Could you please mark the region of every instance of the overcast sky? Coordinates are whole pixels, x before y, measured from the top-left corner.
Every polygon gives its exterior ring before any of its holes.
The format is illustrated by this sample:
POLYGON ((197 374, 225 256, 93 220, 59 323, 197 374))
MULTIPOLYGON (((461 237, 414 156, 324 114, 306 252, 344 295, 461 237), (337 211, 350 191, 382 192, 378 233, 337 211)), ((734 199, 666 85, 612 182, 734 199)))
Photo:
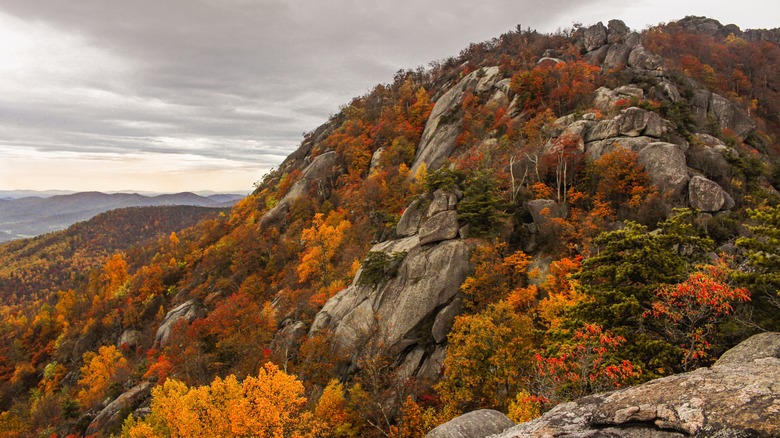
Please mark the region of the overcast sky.
POLYGON ((745 28, 780 27, 780 8, 775 0, 712 1, 536 0, 173 0, 1 0, 0 5, 0 189, 135 190, 169 192, 192 190, 246 191, 299 144, 303 133, 314 129, 353 97, 366 93, 374 84, 390 82, 397 69, 412 68, 456 54, 471 42, 484 41, 521 25, 549 33, 581 21, 585 25, 618 17, 635 29, 692 15, 706 15, 745 28))

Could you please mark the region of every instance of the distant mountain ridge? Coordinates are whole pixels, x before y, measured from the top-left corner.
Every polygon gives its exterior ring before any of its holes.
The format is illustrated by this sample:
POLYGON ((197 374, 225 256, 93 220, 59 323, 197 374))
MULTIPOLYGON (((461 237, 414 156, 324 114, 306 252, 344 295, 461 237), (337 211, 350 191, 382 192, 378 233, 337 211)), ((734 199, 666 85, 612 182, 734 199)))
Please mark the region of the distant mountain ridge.
POLYGON ((21 238, 35 236, 49 232, 61 230, 77 222, 89 219, 100 213, 119 208, 132 207, 178 205, 220 208, 229 207, 244 196, 236 194, 216 194, 204 196, 189 192, 148 196, 136 193, 116 193, 110 194, 99 192, 79 192, 71 194, 57 195, 47 197, 37 196, 30 196, 13 199, 9 197, 0 199, 0 242, 21 238))

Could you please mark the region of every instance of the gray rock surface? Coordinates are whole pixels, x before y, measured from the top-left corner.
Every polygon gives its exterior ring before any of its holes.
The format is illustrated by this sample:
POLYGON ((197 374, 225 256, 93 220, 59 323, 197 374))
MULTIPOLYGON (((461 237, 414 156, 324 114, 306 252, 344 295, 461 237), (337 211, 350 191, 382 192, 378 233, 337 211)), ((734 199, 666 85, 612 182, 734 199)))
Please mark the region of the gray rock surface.
POLYGON ((456 238, 458 235, 459 228, 457 217, 457 212, 453 210, 448 210, 437 213, 428 219, 419 229, 419 237, 421 245, 439 242, 456 238))
POLYGON ((585 49, 589 52, 604 46, 607 42, 608 35, 606 30, 608 29, 600 22, 587 28, 584 33, 583 38, 583 42, 585 49))
POLYGON ((472 89, 479 93, 489 92, 500 79, 500 68, 493 66, 470 73, 438 99, 434 105, 423 132, 410 173, 414 176, 424 162, 429 171, 434 170, 441 166, 454 150, 461 123, 460 106, 464 92, 468 89, 472 89))
POLYGON ((127 414, 138 406, 149 397, 152 385, 150 382, 143 382, 122 394, 109 404, 95 417, 87 428, 86 435, 89 436, 103 432, 103 433, 122 424, 127 414))
POLYGON ((729 351, 712 367, 650 381, 642 385, 587 397, 572 402, 559 405, 538 419, 515 426, 502 433, 494 435, 495 438, 566 437, 660 438, 689 436, 698 437, 780 437, 780 333, 765 333, 751 338, 729 351))
POLYGON ((612 152, 618 148, 628 149, 638 153, 639 152, 650 144, 657 142, 657 139, 649 137, 640 136, 638 137, 619 137, 610 139, 591 142, 586 144, 585 150, 588 157, 593 160, 596 160, 606 153, 612 152))
POLYGON ((456 297, 438 313, 434 321, 431 331, 434 341, 439 344, 444 343, 453 325, 455 317, 461 313, 462 309, 462 299, 456 297))
MULTIPOLYGON (((310 336, 326 328, 333 332, 335 344, 347 352, 358 352, 360 346, 374 345, 394 356, 413 351, 414 345, 434 345, 442 339, 441 332, 454 316, 452 304, 470 268, 470 250, 464 242, 458 239, 422 246, 416 235, 404 239, 382 243, 374 246, 370 251, 381 251, 391 254, 395 252, 408 251, 395 276, 375 285, 359 284, 360 271, 350 286, 330 299, 316 316, 310 331, 310 336), (434 340, 432 325, 437 325, 437 334, 434 340)), ((417 367, 422 367, 428 358, 423 357, 416 359, 417 367)), ((429 367, 428 373, 434 375, 439 372, 429 367)), ((399 364, 412 359, 399 357, 399 364)), ((453 211, 446 211, 437 215, 456 213, 453 211)), ((356 357, 350 359, 354 367, 356 357)))
POLYGON ((765 332, 753 336, 727 351, 715 362, 714 367, 722 366, 735 367, 745 363, 750 363, 760 359, 769 358, 780 358, 780 333, 776 332, 765 332))
POLYGON ((616 119, 619 125, 619 131, 620 135, 632 137, 643 135, 658 138, 662 136, 665 130, 663 122, 661 118, 657 113, 645 110, 635 107, 625 108, 616 119))
POLYGON ((716 183, 699 175, 691 177, 689 184, 689 203, 692 208, 706 212, 715 212, 721 210, 726 203, 726 194, 722 188, 716 183))
POLYGON ((426 215, 429 199, 421 198, 412 202, 404 211, 396 227, 396 234, 401 237, 406 237, 416 235, 422 222, 426 215))
POLYGON ((197 308, 194 300, 188 300, 168 312, 156 332, 155 337, 155 345, 164 346, 166 345, 171 331, 178 322, 183 320, 190 321, 194 320, 197 316, 197 308))
POLYGON ((689 180, 685 157, 684 153, 679 146, 669 143, 657 142, 650 144, 642 149, 639 153, 638 162, 644 166, 650 176, 652 181, 662 194, 670 194, 674 196, 681 195, 686 188, 689 180))
POLYGON ((484 409, 470 412, 454 419, 446 423, 440 425, 425 435, 425 438, 484 438, 501 432, 515 425, 513 422, 502 413, 497 411, 484 409))
POLYGON ((616 137, 619 135, 619 125, 616 120, 612 119, 608 120, 603 120, 599 122, 588 131, 584 139, 586 143, 594 141, 603 140, 616 137))
POLYGON ((728 129, 735 132, 738 135, 744 137, 755 130, 755 124, 741 109, 724 97, 704 89, 696 89, 690 101, 692 108, 692 113, 698 124, 704 126, 708 121, 708 117, 716 120, 721 129, 728 129))
POLYGON ((646 70, 655 70, 661 68, 663 65, 663 59, 659 56, 652 53, 641 45, 637 45, 630 53, 628 59, 628 66, 634 68, 646 70))
POLYGON ((696 144, 689 147, 685 152, 688 165, 692 168, 701 171, 707 178, 711 179, 721 185, 728 185, 731 179, 731 166, 726 159, 723 153, 728 151, 725 145, 718 148, 700 144, 696 144))
POLYGON ((310 164, 304 169, 299 180, 295 182, 284 196, 279 201, 276 206, 267 212, 260 220, 261 225, 278 220, 286 214, 291 204, 296 200, 307 195, 312 188, 322 184, 329 178, 337 176, 338 172, 334 171, 337 155, 335 151, 328 151, 314 158, 310 164))

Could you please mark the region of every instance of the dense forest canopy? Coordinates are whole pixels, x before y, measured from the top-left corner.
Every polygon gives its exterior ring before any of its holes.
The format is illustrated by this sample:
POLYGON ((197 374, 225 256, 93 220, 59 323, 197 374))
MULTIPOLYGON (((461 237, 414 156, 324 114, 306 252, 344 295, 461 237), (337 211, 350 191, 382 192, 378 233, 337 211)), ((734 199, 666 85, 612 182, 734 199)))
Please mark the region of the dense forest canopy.
POLYGON ((728 348, 757 331, 779 330, 778 207, 780 113, 778 32, 745 31, 719 24, 715 32, 702 31, 703 18, 692 17, 633 33, 618 21, 546 35, 519 28, 424 68, 398 72, 393 81, 352 100, 325 124, 306 135, 300 147, 231 210, 205 218, 196 210, 111 213, 59 233, 0 246, 0 410, 0 431, 7 436, 109 434, 125 436, 419 436, 456 415, 477 408, 497 408, 520 422, 573 398, 707 365, 728 348), (419 321, 397 318, 392 309, 422 309, 419 321), (404 298, 413 288, 438 294, 436 300, 404 298))

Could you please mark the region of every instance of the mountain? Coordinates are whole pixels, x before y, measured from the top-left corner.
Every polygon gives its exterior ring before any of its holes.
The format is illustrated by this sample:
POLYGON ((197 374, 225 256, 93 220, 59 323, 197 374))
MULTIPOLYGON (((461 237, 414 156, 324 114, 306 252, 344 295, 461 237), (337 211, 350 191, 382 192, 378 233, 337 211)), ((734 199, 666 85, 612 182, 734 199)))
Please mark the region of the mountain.
POLYGON ((0 298, 6 305, 18 302, 44 300, 60 291, 86 286, 90 271, 101 266, 107 257, 120 253, 131 266, 143 263, 148 257, 143 246, 157 243, 158 239, 168 240, 170 234, 183 230, 225 211, 219 208, 190 206, 148 206, 114 209, 97 215, 89 220, 77 223, 64 230, 52 232, 38 237, 14 240, 0 245, 0 298))
MULTIPOLYGON (((717 357, 758 332, 780 330, 779 206, 780 52, 775 31, 747 31, 703 17, 691 17, 636 33, 617 20, 545 35, 522 28, 465 48, 458 56, 419 69, 398 72, 392 81, 354 99, 322 126, 305 135, 300 147, 233 208, 180 232, 111 252, 107 242, 72 251, 78 242, 53 234, 6 244, 8 284, 0 320, 0 426, 21 436, 59 434, 140 436, 266 434, 385 437, 418 437, 461 413, 484 408, 499 410, 518 422, 538 417, 545 411, 575 413, 590 400, 615 399, 619 427, 659 420, 663 433, 709 402, 696 397, 676 411, 661 402, 646 414, 621 396, 591 396, 648 381, 719 386, 717 379, 737 371, 718 371, 717 357), (57 254, 69 269, 48 284, 57 254)), ((780 394, 759 376, 741 381, 757 395, 730 401, 739 412, 780 403, 780 394)), ((93 241, 123 242, 127 230, 106 219, 93 241)))
POLYGON ((132 193, 128 194, 124 193, 107 194, 99 192, 82 192, 45 197, 30 196, 7 200, 0 202, 0 242, 25 237, 29 237, 63 229, 74 223, 88 219, 98 214, 112 209, 137 206, 186 205, 220 208, 229 207, 242 197, 234 194, 214 195, 206 197, 187 192, 182 193, 148 196, 132 193))

